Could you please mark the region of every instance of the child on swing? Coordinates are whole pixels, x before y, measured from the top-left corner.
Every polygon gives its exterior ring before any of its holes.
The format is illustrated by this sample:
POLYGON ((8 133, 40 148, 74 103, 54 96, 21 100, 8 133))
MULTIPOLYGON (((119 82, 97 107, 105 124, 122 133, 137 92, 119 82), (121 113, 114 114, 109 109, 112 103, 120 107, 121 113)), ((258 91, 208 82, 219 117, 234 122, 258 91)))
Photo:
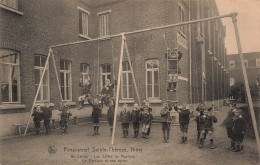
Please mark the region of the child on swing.
POLYGON ((151 129, 152 120, 153 120, 152 109, 149 105, 149 101, 145 100, 145 106, 142 108, 141 109, 140 117, 142 128, 142 138, 150 139, 149 138, 149 137, 151 129))
POLYGON ((83 107, 84 102, 88 96, 89 98, 90 96, 90 90, 92 83, 90 81, 89 75, 86 80, 85 78, 84 81, 82 76, 80 79, 79 85, 82 89, 82 96, 80 96, 78 97, 79 105, 80 106, 78 110, 82 109, 83 107))
POLYGON ((39 135, 40 131, 40 124, 42 123, 40 123, 43 117, 43 113, 41 109, 40 105, 38 105, 35 110, 33 114, 31 115, 34 117, 33 120, 34 122, 36 135, 39 135))
POLYGON ((168 52, 165 54, 165 58, 170 61, 168 63, 169 66, 167 66, 170 71, 168 71, 168 86, 167 91, 177 91, 176 88, 178 80, 178 74, 182 73, 181 72, 180 67, 179 69, 179 64, 177 69, 177 65, 178 61, 182 58, 182 54, 176 47, 175 52, 166 51, 168 52), (178 68, 178 72, 177 70, 178 68))
POLYGON ((60 111, 61 111, 60 118, 61 116, 60 123, 61 129, 63 129, 63 133, 65 133, 67 131, 68 127, 69 117, 72 116, 72 115, 69 110, 69 105, 66 104, 62 102, 61 104, 60 111))
POLYGON ((101 104, 102 108, 104 103, 108 108, 109 104, 109 98, 113 97, 113 91, 115 84, 111 84, 110 81, 110 79, 106 79, 105 83, 106 82, 102 90, 101 91, 101 104))

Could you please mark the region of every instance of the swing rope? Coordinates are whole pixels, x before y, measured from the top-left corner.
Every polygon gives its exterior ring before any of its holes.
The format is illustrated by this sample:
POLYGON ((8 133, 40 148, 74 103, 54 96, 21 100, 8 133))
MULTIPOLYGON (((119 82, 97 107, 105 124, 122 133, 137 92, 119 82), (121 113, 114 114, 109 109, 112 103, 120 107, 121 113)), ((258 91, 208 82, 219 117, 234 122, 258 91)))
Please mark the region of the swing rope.
POLYGON ((98 62, 97 67, 97 88, 96 95, 98 95, 99 91, 99 83, 100 69, 100 44, 99 46, 100 42, 98 39, 97 46, 98 51, 98 55, 97 64, 98 62))

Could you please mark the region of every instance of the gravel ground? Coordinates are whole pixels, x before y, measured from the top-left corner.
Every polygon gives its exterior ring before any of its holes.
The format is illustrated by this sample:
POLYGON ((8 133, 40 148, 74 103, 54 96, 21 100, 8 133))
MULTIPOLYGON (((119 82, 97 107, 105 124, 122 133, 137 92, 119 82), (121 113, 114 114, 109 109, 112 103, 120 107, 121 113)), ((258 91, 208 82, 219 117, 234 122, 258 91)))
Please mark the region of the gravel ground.
POLYGON ((109 131, 108 123, 101 123, 99 136, 92 136, 93 129, 91 124, 86 124, 78 126, 70 126, 67 133, 63 136, 60 129, 53 130, 51 135, 42 134, 37 136, 33 135, 29 135, 24 138, 17 138, 0 141, 0 164, 4 165, 51 164, 55 165, 74 164, 140 164, 144 165, 148 164, 152 165, 163 164, 174 164, 178 165, 183 164, 208 164, 219 165, 228 164, 244 165, 259 164, 257 150, 255 140, 249 139, 245 139, 244 143, 245 147, 245 154, 236 153, 226 150, 225 147, 230 144, 224 127, 220 126, 227 112, 227 106, 215 113, 219 121, 215 126, 215 141, 216 149, 209 149, 209 141, 208 139, 203 149, 199 149, 197 144, 195 144, 196 138, 196 124, 192 120, 189 127, 188 144, 179 144, 181 134, 178 126, 171 126, 170 143, 162 143, 162 133, 160 124, 152 124, 151 139, 143 139, 139 137, 136 139, 132 139, 133 131, 130 126, 130 134, 128 139, 121 138, 122 134, 121 127, 118 123, 115 136, 115 144, 111 146, 111 137, 109 131), (52 150, 48 150, 51 146, 52 150))

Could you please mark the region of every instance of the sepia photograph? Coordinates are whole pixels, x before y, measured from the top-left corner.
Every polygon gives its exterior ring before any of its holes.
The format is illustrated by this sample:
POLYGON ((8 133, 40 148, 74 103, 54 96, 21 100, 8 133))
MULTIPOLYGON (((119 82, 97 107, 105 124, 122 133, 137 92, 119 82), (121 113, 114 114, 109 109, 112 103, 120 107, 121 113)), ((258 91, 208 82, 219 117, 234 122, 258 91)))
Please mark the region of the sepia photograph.
POLYGON ((0 0, 0 165, 140 165, 256 165, 260 164, 260 35, 260 0, 254 0, 0 0))

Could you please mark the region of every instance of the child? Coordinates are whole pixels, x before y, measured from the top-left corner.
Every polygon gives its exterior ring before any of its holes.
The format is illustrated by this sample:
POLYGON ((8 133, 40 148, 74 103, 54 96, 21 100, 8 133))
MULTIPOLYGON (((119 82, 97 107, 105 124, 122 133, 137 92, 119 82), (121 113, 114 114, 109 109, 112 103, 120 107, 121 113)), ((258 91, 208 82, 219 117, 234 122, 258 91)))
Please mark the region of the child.
POLYGON ((140 122, 140 116, 139 118, 140 110, 138 109, 138 105, 136 102, 134 105, 134 108, 131 113, 131 119, 133 126, 134 131, 134 135, 133 138, 137 138, 139 132, 140 122))
POLYGON ((123 109, 120 113, 120 119, 123 131, 123 137, 121 138, 127 138, 128 136, 128 131, 131 118, 130 113, 127 108, 127 104, 124 104, 123 107, 123 109))
MULTIPOLYGON (((197 139, 196 144, 200 144, 199 143, 201 132, 201 124, 203 123, 201 123, 203 119, 201 119, 204 114, 205 108, 206 110, 205 104, 201 103, 203 104, 199 104, 197 108, 196 107, 196 111, 198 111, 198 115, 195 119, 195 120, 197 124, 197 139)), ((204 141, 206 138, 206 134, 204 134, 204 141)))
POLYGON ((42 123, 40 123, 42 119, 42 111, 40 106, 39 104, 36 108, 36 109, 32 115, 33 116, 34 116, 33 120, 34 122, 36 135, 39 135, 40 131, 40 124, 42 123))
POLYGON ((89 104, 93 107, 92 114, 92 118, 93 122, 94 132, 92 136, 99 135, 98 130, 99 132, 99 121, 101 117, 101 115, 102 109, 101 104, 98 103, 98 99, 96 98, 94 98, 93 103, 89 98, 88 100, 89 104))
POLYGON ((175 52, 171 52, 171 54, 169 50, 165 55, 165 57, 168 61, 169 59, 168 65, 169 66, 167 66, 169 70, 168 73, 168 87, 167 91, 172 90, 172 85, 173 87, 176 92, 176 88, 178 79, 178 74, 182 73, 181 72, 179 65, 178 66, 178 72, 177 69, 177 63, 182 57, 182 53, 177 49, 175 49, 175 52))
MULTIPOLYGON (((148 100, 144 100, 144 104, 145 104, 143 108, 140 109, 141 111, 148 110, 149 113, 152 114, 152 109, 150 105, 150 102, 148 100)), ((151 121, 147 131, 147 137, 145 138, 149 138, 149 136, 151 131, 151 127, 152 121, 151 121)))
POLYGON ((236 147, 235 145, 235 149, 234 147, 233 152, 237 152, 244 153, 244 150, 243 141, 246 129, 246 124, 244 119, 241 114, 241 111, 239 110, 235 110, 235 113, 234 111, 235 116, 233 122, 232 132, 236 147))
POLYGON ((44 123, 46 131, 46 134, 49 134, 50 132, 50 119, 52 116, 52 111, 49 106, 49 102, 46 101, 44 104, 43 111, 43 115, 44 123))
POLYGON ((102 90, 101 91, 101 102, 102 108, 104 103, 106 106, 110 106, 108 105, 109 103, 109 98, 113 97, 113 94, 114 84, 111 84, 109 79, 106 79, 106 83, 102 90))
POLYGON ((80 106, 78 110, 82 109, 84 102, 88 96, 89 98, 90 96, 90 90, 92 83, 91 84, 90 79, 89 77, 83 81, 83 78, 81 77, 79 84, 80 87, 82 87, 82 96, 78 96, 80 97, 78 98, 79 104, 80 106))
POLYGON ((180 143, 183 144, 181 143, 187 144, 187 136, 189 123, 190 117, 190 112, 189 108, 188 108, 186 103, 183 103, 183 105, 178 107, 177 106, 177 105, 174 106, 175 110, 179 113, 179 117, 180 129, 182 133, 182 137, 180 143))
POLYGON ((115 103, 113 99, 110 99, 109 108, 107 112, 107 116, 110 129, 111 135, 112 136, 113 127, 114 117, 115 107, 115 103))
POLYGON ((171 124, 170 119, 170 112, 172 109, 172 108, 169 104, 168 102, 164 102, 163 104, 163 108, 160 113, 161 117, 162 128, 163 132, 163 139, 164 137, 163 143, 168 143, 169 139, 170 125, 171 124), (165 135, 165 131, 167 131, 167 135, 165 135))
POLYGON ((65 133, 68 128, 69 117, 72 116, 72 115, 68 109, 69 109, 69 106, 67 105, 62 104, 61 107, 62 105, 61 110, 61 115, 60 113, 61 118, 60 123, 61 129, 63 129, 63 133, 65 133))
POLYGON ((167 91, 177 91, 176 86, 177 88, 178 74, 169 74, 168 86, 167 91))
POLYGON ((202 148, 203 147, 204 137, 205 134, 208 134, 210 139, 210 148, 213 149, 215 148, 213 144, 213 132, 214 130, 213 123, 216 123, 217 122, 217 118, 214 115, 213 109, 215 108, 212 107, 207 110, 205 110, 203 115, 204 125, 201 129, 201 136, 199 148, 202 148))
POLYGON ((230 110, 229 110, 226 118, 223 123, 226 127, 227 134, 229 139, 230 139, 231 143, 230 141, 230 145, 229 147, 225 147, 227 148, 225 149, 232 150, 235 148, 235 144, 232 132, 233 124, 233 119, 235 115, 234 112, 235 112, 236 104, 231 104, 230 106, 230 110))
POLYGON ((142 138, 144 138, 148 139, 149 137, 151 125, 153 118, 151 111, 151 108, 149 106, 149 102, 146 101, 145 106, 142 110, 140 114, 140 116, 142 127, 142 138))

